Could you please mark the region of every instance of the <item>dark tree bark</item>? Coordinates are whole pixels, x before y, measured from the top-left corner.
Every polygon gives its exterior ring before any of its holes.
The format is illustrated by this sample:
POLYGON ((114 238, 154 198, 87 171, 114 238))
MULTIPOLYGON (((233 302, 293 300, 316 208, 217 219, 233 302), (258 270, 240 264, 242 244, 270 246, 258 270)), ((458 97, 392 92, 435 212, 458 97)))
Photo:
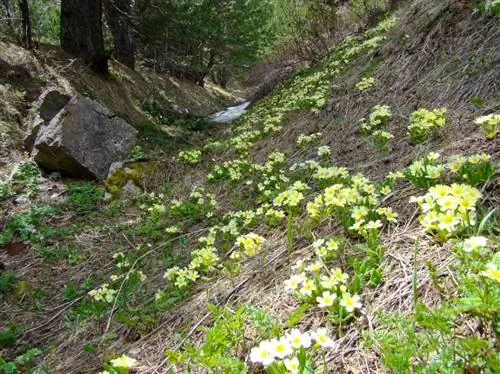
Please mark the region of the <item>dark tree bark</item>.
POLYGON ((102 75, 107 75, 108 71, 107 61, 109 57, 105 51, 102 30, 102 0, 62 0, 61 5, 61 45, 64 51, 82 58, 93 70, 102 75))
POLYGON ((131 0, 105 0, 104 3, 105 16, 113 36, 114 48, 114 57, 119 61, 133 70, 135 65, 134 46, 130 28, 131 0))
POLYGON ((19 0, 18 3, 22 18, 22 42, 25 47, 30 48, 32 47, 32 37, 30 17, 30 12, 29 7, 28 0, 19 0))

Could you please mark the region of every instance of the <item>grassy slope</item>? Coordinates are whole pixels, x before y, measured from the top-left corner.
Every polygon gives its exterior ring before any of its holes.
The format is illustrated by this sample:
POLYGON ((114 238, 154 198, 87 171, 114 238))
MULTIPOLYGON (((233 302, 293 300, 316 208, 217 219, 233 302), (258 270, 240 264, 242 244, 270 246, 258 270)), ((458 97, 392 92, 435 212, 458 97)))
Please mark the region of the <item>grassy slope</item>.
MULTIPOLYGON (((140 372, 152 372, 162 363, 162 370, 169 366, 163 359, 165 349, 179 348, 184 336, 196 343, 204 338, 194 327, 211 323, 206 308, 208 303, 234 308, 243 302, 261 308, 284 324, 300 303, 283 289, 283 281, 291 275, 287 261, 286 227, 282 224, 273 230, 258 222, 251 227, 240 227, 242 233, 253 231, 265 237, 266 259, 252 258, 243 262, 241 271, 230 279, 223 272, 207 273, 210 281, 197 281, 182 300, 175 300, 175 290, 163 277, 163 271, 175 264, 181 266, 189 262, 189 252, 197 247, 197 238, 206 235, 208 227, 225 224, 222 214, 242 209, 257 209, 266 198, 247 187, 244 181, 264 179, 261 172, 244 174, 241 180, 231 183, 225 175, 218 183, 207 183, 207 174, 227 161, 236 159, 263 164, 271 152, 279 150, 286 155, 286 164, 277 166, 273 173, 290 175, 289 166, 315 157, 316 147, 296 148, 297 135, 322 131, 321 144, 331 146, 333 165, 346 167, 353 174, 361 172, 375 182, 380 181, 391 171, 401 170, 417 157, 433 150, 447 156, 485 152, 497 158, 495 142, 486 142, 472 119, 497 107, 498 84, 496 80, 495 44, 498 34, 490 21, 458 5, 436 6, 420 1, 421 6, 412 7, 383 41, 360 48, 363 40, 353 40, 334 51, 311 71, 304 71, 279 91, 253 108, 251 112, 231 127, 213 134, 219 143, 204 152, 202 163, 192 167, 178 162, 168 163, 167 180, 155 190, 164 194, 162 201, 168 205, 173 198, 185 201, 193 187, 203 185, 216 196, 218 203, 214 218, 193 223, 191 217, 166 215, 156 224, 132 204, 111 209, 104 207, 90 214, 78 214, 63 204, 63 214, 49 224, 62 235, 34 245, 35 250, 16 257, 3 257, 2 262, 30 287, 21 301, 11 294, 2 305, 2 321, 13 321, 26 327, 16 351, 35 346, 45 349, 43 362, 53 372, 94 372, 112 355, 125 352, 140 360, 140 372), (110 275, 120 273, 112 257, 118 251, 126 253, 134 267, 143 271, 148 278, 136 288, 122 290, 120 280, 111 285, 121 293, 117 306, 96 304, 96 314, 92 314, 92 302, 85 292, 109 280, 110 275), (393 117, 388 129, 394 135, 389 156, 381 155, 360 137, 358 120, 367 115, 376 103, 391 106, 393 117), (427 142, 418 146, 410 146, 405 135, 409 114, 418 107, 448 107, 449 124, 427 142), (366 74, 375 77, 375 87, 361 94, 353 86, 366 74), (183 236, 168 236, 163 230, 174 223, 182 229, 183 236), (63 291, 70 282, 77 286, 77 293, 63 300, 63 291), (166 288, 167 300, 162 303, 154 302, 156 290, 166 288), (466 101, 479 96, 486 105, 479 110, 466 101), (44 256, 39 248, 49 248, 44 256)), ((384 230, 381 240, 386 248, 382 263, 384 283, 376 288, 367 286, 361 291, 364 312, 343 328, 336 350, 327 355, 332 371, 381 371, 378 355, 360 345, 360 331, 376 328, 375 312, 380 310, 409 312, 412 307, 413 242, 418 238, 423 246, 417 263, 419 295, 432 306, 440 299, 430 280, 425 261, 431 260, 445 280, 450 251, 449 246, 437 247, 422 232, 415 219, 417 210, 407 203, 409 197, 421 193, 405 182, 381 204, 391 207, 400 214, 399 223, 384 230)), ((298 217, 292 258, 312 258, 311 233, 299 230, 307 215, 298 217)), ((313 307, 298 324, 303 330, 324 326, 335 332, 322 310, 313 307)), ((345 234, 338 222, 332 218, 311 229, 316 238, 345 234)), ((486 206, 495 204, 495 191, 491 185, 484 189, 486 206)), ((314 189, 305 197, 311 201, 322 189, 310 178, 305 181, 314 189)), ((360 238, 349 238, 350 245, 360 242, 360 238)), ((221 247, 219 255, 225 261, 227 257, 221 247)))

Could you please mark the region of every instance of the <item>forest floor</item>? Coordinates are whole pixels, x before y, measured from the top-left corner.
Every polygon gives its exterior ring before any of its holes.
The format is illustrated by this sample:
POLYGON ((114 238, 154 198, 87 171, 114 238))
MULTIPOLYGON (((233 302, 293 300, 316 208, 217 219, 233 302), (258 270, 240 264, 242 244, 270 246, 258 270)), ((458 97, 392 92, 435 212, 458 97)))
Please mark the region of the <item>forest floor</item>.
POLYGON ((0 187, 1 207, 8 213, 0 224, 0 357, 9 362, 32 347, 42 350, 28 365, 50 373, 96 373, 104 368, 113 374, 112 360, 124 354, 137 360, 134 371, 141 373, 191 372, 229 373, 262 372, 264 367, 251 361, 249 352, 263 340, 283 337, 293 329, 317 334, 314 349, 295 352, 319 372, 344 373, 397 372, 448 367, 459 372, 481 372, 498 365, 498 334, 493 326, 500 304, 499 279, 487 272, 497 262, 499 189, 497 168, 500 151, 497 136, 475 119, 498 112, 499 19, 478 13, 462 2, 419 1, 372 29, 347 38, 311 67, 300 69, 283 85, 251 107, 245 115, 230 125, 208 126, 166 116, 158 109, 180 96, 175 108, 205 116, 235 99, 213 88, 210 95, 170 79, 151 78, 113 65, 113 80, 103 85, 89 77, 74 77, 73 63, 43 64, 39 57, 10 58, 9 71, 15 71, 16 90, 4 89, 12 80, 0 81, 0 100, 5 101, 3 118, 23 121, 51 66, 63 80, 59 85, 95 96, 142 131, 141 151, 148 161, 142 176, 145 193, 135 200, 103 202, 103 184, 71 180, 55 181, 41 175, 25 154, 12 152, 17 135, 11 135, 2 150, 2 172, 9 177, 0 187), (409 199, 433 192, 436 185, 462 184, 459 198, 443 187, 453 205, 452 226, 422 226, 428 212, 409 199), (471 235, 487 238, 471 258, 459 253, 471 235), (323 351, 317 335, 324 327, 333 344, 323 351), (137 98, 157 97, 146 111, 137 98), (463 189, 476 197, 467 209, 463 189), (408 128, 411 118, 420 136, 412 137, 408 128), (323 282, 336 275, 328 286, 323 282))

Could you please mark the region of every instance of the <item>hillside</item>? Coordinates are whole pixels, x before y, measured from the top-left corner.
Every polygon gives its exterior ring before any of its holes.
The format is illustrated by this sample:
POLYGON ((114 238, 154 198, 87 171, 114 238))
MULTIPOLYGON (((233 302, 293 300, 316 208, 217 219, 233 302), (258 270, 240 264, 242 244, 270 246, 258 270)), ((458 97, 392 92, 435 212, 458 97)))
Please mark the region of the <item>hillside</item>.
MULTIPOLYGON (((0 224, 0 364, 37 347, 30 362, 37 372, 64 373, 206 373, 298 373, 443 372, 492 373, 500 371, 498 311, 500 307, 498 236, 499 82, 498 17, 475 11, 470 2, 424 0, 406 4, 372 28, 347 37, 335 44, 323 58, 295 72, 284 84, 256 103, 240 119, 227 126, 210 126, 204 131, 189 131, 189 118, 170 130, 184 140, 170 144, 155 132, 142 137, 140 157, 128 165, 133 172, 98 183, 51 179, 41 174, 27 156, 2 149, 4 174, 10 176, 0 183, 1 207, 10 214, 0 224), (103 201, 104 188, 120 192, 127 177, 137 181, 145 191, 134 199, 103 201)), ((88 76, 83 80, 51 63, 58 75, 77 91, 94 90, 96 97, 140 129, 143 120, 162 129, 161 113, 145 110, 136 100, 150 97, 144 90, 163 85, 164 96, 154 106, 185 108, 203 116, 232 101, 186 88, 186 84, 136 74, 117 64, 115 80, 102 85, 88 76), (174 105, 168 99, 190 96, 174 105)), ((17 88, 28 101, 37 98, 29 92, 37 78, 28 80, 17 88)), ((30 111, 21 105, 16 116, 23 117, 30 111)), ((2 94, 2 102, 17 102, 2 94)))

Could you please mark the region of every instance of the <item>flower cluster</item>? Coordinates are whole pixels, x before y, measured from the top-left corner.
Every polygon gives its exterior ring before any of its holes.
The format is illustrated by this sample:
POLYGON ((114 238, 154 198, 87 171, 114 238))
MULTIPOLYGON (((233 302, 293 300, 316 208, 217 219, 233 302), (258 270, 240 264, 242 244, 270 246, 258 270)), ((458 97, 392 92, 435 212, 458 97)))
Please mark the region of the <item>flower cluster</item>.
POLYGON ((428 188, 441 182, 444 177, 444 166, 438 163, 440 156, 440 154, 432 152, 421 159, 415 161, 404 171, 404 177, 412 183, 416 188, 428 188))
POLYGON ((161 193, 157 194, 153 192, 147 193, 139 197, 140 202, 139 209, 142 213, 144 217, 148 217, 152 221, 156 221, 164 214, 166 209, 163 200, 165 196, 161 193))
POLYGON ((304 351, 311 348, 316 348, 330 349, 334 347, 334 342, 328 334, 326 328, 319 328, 315 331, 302 333, 297 329, 293 329, 285 335, 278 339, 265 340, 261 341, 259 345, 251 349, 250 358, 250 362, 261 364, 267 368, 273 365, 278 369, 284 366, 289 373, 296 374, 305 370, 305 360, 299 360, 299 351, 304 351))
POLYGON ((131 368, 132 370, 139 365, 137 360, 126 355, 123 355, 115 359, 111 359, 109 363, 111 367, 105 365, 106 370, 100 372, 99 374, 116 374, 129 373, 131 368))
POLYGON ((372 77, 363 77, 360 82, 357 83, 355 87, 360 92, 362 92, 374 86, 375 82, 375 79, 372 77))
POLYGON ((201 150, 197 149, 193 149, 189 150, 184 150, 180 152, 177 156, 177 160, 189 165, 194 165, 200 162, 202 158, 202 154, 201 150))
POLYGON ((165 272, 164 277, 172 282, 174 286, 181 289, 186 287, 189 283, 197 280, 201 274, 205 274, 214 271, 219 259, 217 252, 217 248, 214 246, 215 242, 215 237, 212 235, 200 238, 203 245, 191 253, 191 260, 187 267, 183 268, 180 268, 176 266, 169 269, 165 272))
POLYGON ((388 154, 389 150, 388 145, 390 139, 394 138, 394 136, 390 133, 386 131, 381 130, 377 130, 372 133, 372 137, 374 146, 378 148, 383 154, 388 154))
POLYGON ((347 183, 343 184, 337 183, 326 188, 314 201, 307 204, 307 208, 308 216, 313 220, 318 221, 331 216, 338 218, 343 227, 353 233, 357 233, 362 236, 371 240, 378 237, 379 229, 383 226, 383 222, 395 222, 397 215, 388 208, 381 210, 375 208, 379 200, 379 194, 374 185, 370 183, 368 179, 360 175, 356 175, 347 183))
POLYGON ((468 157, 456 156, 445 166, 452 172, 452 178, 456 181, 462 181, 472 186, 476 186, 485 183, 492 178, 495 173, 495 168, 491 161, 490 155, 485 154, 476 154, 468 157))
POLYGON ((319 183, 320 187, 324 187, 332 184, 339 183, 344 183, 348 181, 350 176, 348 170, 344 167, 339 167, 335 166, 327 167, 318 166, 312 176, 319 183))
POLYGON ((297 207, 301 202, 304 198, 304 195, 299 189, 292 187, 278 194, 278 196, 274 199, 273 204, 276 206, 283 207, 289 210, 297 207))
POLYGON ((232 259, 239 259, 242 254, 246 257, 252 256, 258 253, 262 250, 262 246, 265 241, 263 237, 258 235, 254 233, 251 233, 241 236, 236 239, 236 243, 238 251, 232 252, 231 256, 232 259))
POLYGON ((88 292, 88 295, 92 297, 97 301, 100 302, 113 303, 115 299, 117 292, 116 290, 112 289, 109 288, 109 284, 108 283, 104 283, 97 289, 92 290, 88 292))
POLYGON ((189 196, 188 200, 184 202, 177 200, 172 200, 169 209, 170 215, 175 218, 183 218, 191 220, 195 220, 203 218, 209 218, 213 216, 213 211, 216 207, 217 203, 214 194, 204 192, 203 188, 196 188, 189 196))
POLYGON ((309 146, 314 145, 318 145, 322 138, 322 133, 318 132, 317 133, 313 133, 309 135, 301 134, 298 136, 297 141, 297 145, 298 147, 303 149, 308 147, 309 146))
POLYGON ((485 135, 487 140, 492 140, 496 138, 499 131, 500 125, 500 114, 491 114, 477 118, 474 122, 480 126, 485 131, 485 135))
POLYGON ((410 117, 410 123, 408 127, 408 135, 410 138, 410 143, 414 145, 422 143, 428 139, 432 133, 441 128, 445 125, 446 121, 445 113, 447 112, 446 108, 436 109, 430 110, 423 108, 412 113, 410 117))
POLYGON ((476 204, 482 194, 475 188, 468 185, 460 184, 454 184, 450 186, 444 185, 437 185, 429 189, 426 195, 419 197, 412 197, 409 202, 416 202, 419 206, 422 213, 419 220, 423 227, 439 241, 445 241, 449 238, 458 234, 475 225, 476 221, 476 204))
POLYGON ((228 180, 233 183, 240 182, 246 174, 247 175, 252 169, 252 165, 245 159, 234 159, 236 160, 226 161, 221 165, 215 165, 212 170, 207 176, 207 181, 228 180))
POLYGON ((385 105, 377 105, 372 108, 369 118, 368 122, 364 119, 361 120, 361 127, 360 131, 363 136, 368 136, 372 134, 375 130, 381 127, 386 127, 392 118, 392 114, 389 106, 385 105))
POLYGON ((248 130, 250 131, 245 131, 234 137, 229 140, 228 144, 230 149, 234 149, 240 153, 244 153, 248 151, 253 147, 256 142, 262 138, 261 132, 257 130, 248 130))
POLYGON ((320 146, 317 151, 317 154, 318 158, 323 159, 328 159, 331 155, 331 151, 330 147, 326 146, 320 146))

